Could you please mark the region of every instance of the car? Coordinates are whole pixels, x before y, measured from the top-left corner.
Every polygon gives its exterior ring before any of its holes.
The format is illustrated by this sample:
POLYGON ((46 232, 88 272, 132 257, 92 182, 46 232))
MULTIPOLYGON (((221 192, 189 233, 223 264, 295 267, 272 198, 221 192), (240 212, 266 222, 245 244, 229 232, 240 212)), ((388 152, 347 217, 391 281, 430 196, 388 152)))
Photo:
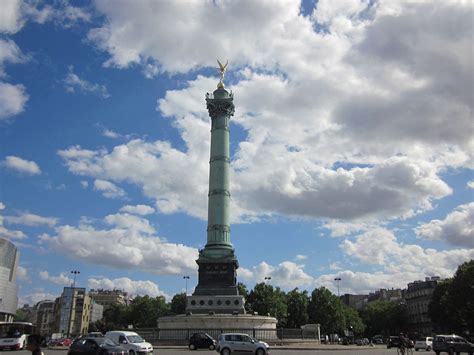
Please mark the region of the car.
POLYGON ((216 349, 216 340, 206 333, 195 333, 190 337, 188 346, 190 350, 195 350, 201 348, 206 348, 212 350, 216 349))
POLYGON ((433 339, 432 344, 432 348, 434 352, 438 355, 443 352, 450 354, 458 353, 463 353, 474 354, 474 344, 469 342, 465 339, 457 335, 454 334, 450 335, 436 335, 433 339))
POLYGON ((364 345, 368 345, 369 343, 369 342, 368 338, 360 338, 355 340, 355 344, 360 346, 364 345))
POLYGON ((223 355, 228 355, 235 352, 237 353, 239 352, 252 354, 259 355, 265 355, 269 354, 269 345, 252 337, 247 334, 241 333, 224 333, 219 336, 216 351, 223 355))
POLYGON ((432 344, 433 338, 431 337, 424 337, 422 338, 418 338, 415 342, 414 347, 415 351, 417 351, 421 349, 428 351, 430 351, 432 348, 432 344))
POLYGON ((375 335, 372 339, 372 343, 375 344, 384 344, 385 342, 382 335, 375 335))
POLYGON ((123 347, 117 344, 111 340, 103 337, 82 337, 75 340, 70 347, 67 354, 70 355, 128 355, 128 351, 123 347))
POLYGON ((392 347, 399 347, 400 343, 400 339, 399 336, 390 336, 387 340, 387 348, 390 349, 392 347))
POLYGON ((103 336, 105 335, 100 332, 90 332, 85 336, 90 337, 105 337, 103 336))
POLYGON ((131 331, 110 331, 105 334, 105 337, 122 346, 128 351, 129 355, 153 355, 153 346, 136 333, 131 331))

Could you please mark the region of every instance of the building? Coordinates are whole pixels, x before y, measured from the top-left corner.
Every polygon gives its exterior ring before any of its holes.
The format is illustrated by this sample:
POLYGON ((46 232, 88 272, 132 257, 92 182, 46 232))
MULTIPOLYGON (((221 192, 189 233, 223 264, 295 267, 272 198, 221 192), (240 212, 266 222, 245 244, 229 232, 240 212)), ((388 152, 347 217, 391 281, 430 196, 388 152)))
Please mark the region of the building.
POLYGON ((103 317, 104 306, 97 303, 91 297, 91 307, 89 323, 93 323, 97 321, 102 319, 103 317))
POLYGON ((346 306, 359 310, 363 308, 367 302, 368 295, 361 295, 345 294, 339 298, 341 299, 341 300, 346 306))
POLYGON ((48 336, 53 333, 54 313, 54 306, 55 302, 51 300, 44 300, 37 303, 36 307, 36 332, 43 336, 48 336))
POLYGON ((18 304, 16 277, 17 268, 19 263, 19 254, 15 245, 9 241, 3 238, 0 238, 0 321, 9 322, 13 321, 13 320, 18 304))
POLYGON ((367 295, 359 295, 345 294, 340 297, 342 302, 346 305, 350 307, 355 309, 360 310, 364 308, 369 304, 373 302, 380 301, 390 301, 400 303, 404 303, 405 294, 405 290, 397 289, 380 289, 367 295))
POLYGON ((96 290, 92 289, 89 293, 89 295, 94 301, 96 303, 103 306, 103 310, 104 312, 108 309, 114 304, 123 305, 128 305, 131 299, 128 295, 128 293, 121 290, 106 290, 100 289, 96 290))
POLYGON ((406 302, 407 312, 410 331, 413 334, 421 336, 428 336, 433 334, 433 325, 428 315, 428 308, 432 299, 433 293, 440 279, 439 277, 434 277, 428 278, 428 277, 423 281, 416 281, 409 283, 405 298, 406 302))
POLYGON ((55 302, 54 309, 55 316, 53 330, 54 333, 60 333, 75 336, 87 333, 89 326, 92 304, 92 300, 86 293, 85 288, 71 287, 64 287, 61 297, 57 298, 55 302))

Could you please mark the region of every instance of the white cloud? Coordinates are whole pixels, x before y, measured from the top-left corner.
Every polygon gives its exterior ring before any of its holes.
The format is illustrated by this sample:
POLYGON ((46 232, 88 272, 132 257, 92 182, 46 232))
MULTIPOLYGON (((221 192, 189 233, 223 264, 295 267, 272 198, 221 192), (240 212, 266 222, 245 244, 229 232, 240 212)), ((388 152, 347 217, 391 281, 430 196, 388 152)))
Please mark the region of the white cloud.
POLYGON ((302 255, 298 254, 297 256, 296 254, 295 260, 299 261, 306 260, 307 258, 307 256, 306 255, 302 255))
POLYGON ((89 185, 88 181, 84 180, 80 181, 81 186, 85 189, 87 189, 89 185))
POLYGON ((23 173, 31 175, 37 175, 42 173, 38 165, 34 161, 30 161, 14 156, 7 156, 3 162, 0 164, 9 169, 14 170, 20 173, 23 173))
POLYGON ((2 10, 0 13, 0 32, 7 33, 14 33, 18 31, 22 27, 21 12, 21 0, 6 0, 2 2, 2 10))
POLYGON ((5 216, 5 221, 10 224, 19 224, 29 226, 33 226, 46 225, 52 227, 58 223, 58 219, 53 217, 44 217, 37 215, 29 213, 22 213, 18 216, 5 216))
POLYGON ((141 204, 133 206, 129 205, 124 206, 119 210, 122 212, 127 212, 132 214, 143 215, 147 215, 155 213, 155 209, 149 206, 145 205, 139 205, 141 204))
POLYGON ((4 219, 5 217, 1 214, 6 207, 1 201, 0 204, 0 236, 7 239, 25 239, 28 237, 21 231, 10 230, 4 227, 4 219))
POLYGON ((108 181, 99 179, 94 180, 94 189, 101 192, 104 197, 111 198, 121 198, 127 195, 126 194, 126 193, 123 189, 108 181))
MULTIPOLYGON (((438 251, 434 249, 424 249, 418 245, 414 244, 402 244, 398 242, 393 232, 382 228, 373 229, 357 237, 355 241, 346 240, 340 244, 341 250, 348 256, 363 263, 370 264, 384 268, 385 273, 389 274, 404 273, 411 273, 419 278, 426 276, 433 276, 450 277, 460 263, 474 258, 474 249, 458 249, 438 251)), ((402 280, 415 280, 412 278, 410 279, 402 278, 402 280)))
POLYGON ((27 304, 31 306, 32 306, 41 301, 46 300, 54 300, 60 295, 56 295, 51 293, 46 292, 44 289, 40 288, 41 289, 35 289, 33 292, 25 294, 20 294, 19 301, 19 305, 22 305, 27 304))
POLYGON ((472 180, 467 183, 467 187, 471 189, 474 189, 474 180, 472 180))
POLYGON ((20 63, 26 60, 26 57, 22 53, 18 46, 11 40, 6 40, 0 39, 0 77, 5 76, 4 69, 4 63, 20 63))
POLYGON ((18 114, 24 111, 25 105, 29 97, 26 93, 24 85, 19 84, 15 85, 7 83, 0 82, 0 121, 9 119, 13 116, 18 114))
POLYGON ((132 280, 126 277, 112 279, 104 278, 100 279, 96 278, 88 278, 88 287, 91 289, 100 289, 113 290, 117 289, 125 291, 131 295, 141 295, 139 296, 147 295, 151 297, 163 296, 167 299, 170 299, 171 297, 159 289, 159 286, 155 283, 148 280, 144 281, 142 280, 138 281, 132 280))
POLYGON ((187 246, 165 242, 153 233, 154 229, 146 219, 124 214, 108 215, 103 222, 111 229, 101 229, 94 226, 88 219, 84 218, 79 226, 62 225, 55 228, 56 234, 52 236, 45 234, 39 237, 41 243, 46 245, 52 250, 66 256, 81 260, 87 263, 110 266, 122 269, 133 269, 146 271, 158 274, 170 274, 174 275, 192 272, 196 270, 195 261, 198 255, 197 250, 187 246))
POLYGON ((433 240, 443 240, 451 244, 468 248, 474 248, 474 203, 468 203, 470 204, 461 205, 456 208, 456 210, 447 215, 444 220, 433 220, 428 223, 418 226, 415 230, 417 236, 423 238, 433 240))
POLYGON ((72 285, 73 281, 73 279, 67 276, 66 272, 61 272, 58 276, 54 276, 50 275, 47 271, 39 271, 39 277, 43 280, 50 282, 57 285, 65 286, 72 285))
POLYGON ((104 129, 102 133, 103 136, 110 138, 116 139, 121 137, 121 135, 116 132, 113 131, 108 129, 104 129))
POLYGON ((107 89, 105 85, 101 85, 96 83, 92 83, 87 81, 80 78, 73 72, 73 67, 69 67, 69 72, 64 81, 66 91, 73 93, 77 90, 83 93, 90 93, 94 94, 103 98, 109 98, 110 96, 107 89))
POLYGON ((29 280, 28 271, 28 269, 20 265, 17 268, 17 272, 16 274, 19 280, 29 280))

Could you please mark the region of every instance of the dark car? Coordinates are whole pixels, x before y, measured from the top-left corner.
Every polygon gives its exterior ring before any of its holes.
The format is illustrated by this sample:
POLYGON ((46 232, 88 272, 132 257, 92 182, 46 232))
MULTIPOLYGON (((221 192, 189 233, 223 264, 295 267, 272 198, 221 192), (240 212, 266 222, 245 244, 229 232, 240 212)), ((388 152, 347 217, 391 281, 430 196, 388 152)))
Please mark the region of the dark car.
POLYGON ((216 341, 209 335, 205 333, 193 333, 189 340, 189 344, 188 346, 190 350, 195 350, 200 348, 204 348, 212 350, 214 350, 216 346, 216 341))
POLYGON ((400 343, 400 338, 397 336, 390 336, 387 340, 387 348, 390 349, 391 347, 395 347, 395 348, 399 347, 400 343))
POLYGON ((474 354, 474 345, 463 338, 459 336, 452 334, 454 335, 437 335, 433 338, 432 347, 433 351, 438 355, 442 352, 445 352, 449 354, 455 354, 463 353, 474 354))
POLYGON ((83 337, 74 341, 70 347, 67 355, 128 355, 128 351, 126 349, 109 339, 101 337, 83 337))

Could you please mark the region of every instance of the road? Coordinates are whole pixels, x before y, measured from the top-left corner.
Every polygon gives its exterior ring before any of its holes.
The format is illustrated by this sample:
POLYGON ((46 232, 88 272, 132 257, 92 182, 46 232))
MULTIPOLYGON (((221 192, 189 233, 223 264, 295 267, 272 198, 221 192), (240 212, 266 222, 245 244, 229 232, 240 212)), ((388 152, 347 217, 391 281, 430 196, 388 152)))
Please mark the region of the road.
MULTIPOLYGON (((311 354, 316 355, 396 355, 397 353, 396 349, 387 349, 384 347, 375 347, 368 349, 360 349, 352 348, 341 350, 330 349, 320 350, 288 349, 281 349, 277 348, 271 348, 271 355, 290 355, 294 354, 309 355, 311 354)), ((154 355, 189 355, 193 354, 200 355, 218 355, 216 351, 204 350, 191 351, 185 348, 176 348, 172 349, 166 348, 159 348, 154 350, 154 355)), ((43 353, 46 355, 67 355, 67 350, 59 350, 43 349, 43 353)), ((23 350, 21 351, 2 351, 0 355, 32 355, 27 351, 23 350)), ((418 351, 415 355, 422 355, 426 354, 433 355, 435 354, 432 352, 418 351)))

